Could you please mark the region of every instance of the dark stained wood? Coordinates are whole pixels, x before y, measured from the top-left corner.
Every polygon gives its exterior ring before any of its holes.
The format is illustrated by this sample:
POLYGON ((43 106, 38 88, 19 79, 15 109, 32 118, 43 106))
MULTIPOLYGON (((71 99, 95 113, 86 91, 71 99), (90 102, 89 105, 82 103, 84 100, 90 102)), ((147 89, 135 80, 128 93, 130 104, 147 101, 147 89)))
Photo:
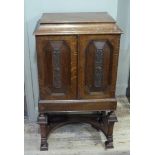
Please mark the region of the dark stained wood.
POLYGON ((108 98, 115 97, 115 89, 117 73, 117 67, 119 48, 119 43, 120 35, 80 35, 79 38, 79 46, 78 65, 78 72, 79 76, 78 81, 78 94, 79 99, 104 98, 108 98), (107 42, 107 43, 109 47, 102 51, 104 52, 103 57, 103 83, 99 92, 96 88, 92 88, 92 90, 89 90, 89 85, 93 85, 95 75, 94 74, 95 54, 96 50, 94 46, 90 44, 94 41, 101 41, 107 42))
POLYGON ((47 140, 48 130, 47 123, 48 125, 47 115, 43 114, 40 114, 38 118, 38 122, 40 126, 41 138, 41 143, 40 150, 44 151, 47 150, 48 150, 48 145, 47 140))
POLYGON ((92 102, 90 99, 90 102, 88 102, 84 103, 86 102, 81 103, 83 102, 79 102, 72 104, 74 103, 65 103, 67 104, 62 103, 58 103, 54 104, 55 103, 50 103, 50 104, 45 102, 41 104, 39 104, 39 111, 42 112, 54 112, 58 111, 56 112, 72 111, 100 111, 102 108, 102 112, 104 110, 115 110, 117 105, 117 102, 109 102, 111 101, 103 102, 92 102))
POLYGON ((46 112, 53 111, 53 112, 57 111, 61 112, 66 111, 100 111, 100 109, 105 110, 115 110, 117 105, 117 103, 116 99, 112 98, 108 98, 110 99, 100 99, 82 100, 40 100, 39 103, 39 111, 42 112, 46 112))
POLYGON ((44 14, 40 21, 39 21, 34 33, 36 37, 36 43, 38 66, 39 90, 39 99, 38 103, 39 111, 38 121, 41 131, 41 145, 40 150, 47 150, 48 146, 47 139, 50 132, 52 130, 68 123, 82 122, 89 123, 95 128, 102 131, 106 136, 107 140, 105 143, 106 148, 113 148, 113 130, 114 124, 117 120, 115 113, 117 102, 115 96, 117 73, 118 59, 119 55, 120 35, 122 32, 111 16, 106 13, 60 13, 55 13, 53 14, 44 14), (81 112, 87 112, 92 114, 80 115, 81 112), (76 112, 76 115, 72 114, 76 112))
POLYGON ((45 115, 44 116, 45 119, 45 116, 48 117, 48 121, 42 121, 44 120, 42 115, 39 116, 40 123, 41 129, 41 151, 47 150, 48 149, 47 145, 48 147, 47 139, 51 131, 53 131, 58 128, 64 125, 72 123, 85 123, 92 124, 90 125, 99 131, 100 129, 105 135, 107 139, 106 143, 105 141, 105 146, 108 150, 108 148, 113 148, 113 127, 115 122, 117 122, 117 119, 115 113, 112 111, 108 113, 101 111, 103 112, 99 112, 91 114, 71 114, 73 115, 66 114, 57 114, 47 113, 49 114, 45 115), (47 124, 46 129, 45 128, 44 124, 47 124), (45 132, 42 132, 43 131, 45 132))
MULTIPOLYGON (((38 36, 36 37, 37 49, 38 65, 39 77, 40 97, 40 99, 75 99, 76 97, 77 77, 77 43, 76 36, 57 36, 51 37, 53 36, 38 36), (54 56, 54 50, 52 46, 57 43, 55 42, 58 41, 62 41, 61 45, 60 46, 60 55, 58 56, 60 60, 60 69, 60 77, 59 82, 61 82, 61 87, 57 89, 54 85, 53 81, 54 75, 54 68, 52 60, 54 56)), ((56 77, 56 80, 58 80, 58 77, 56 77)))
POLYGON ((107 125, 106 131, 106 135, 107 141, 105 143, 106 148, 108 149, 109 148, 113 148, 114 147, 113 144, 113 133, 114 123, 117 122, 117 118, 114 112, 115 111, 110 111, 107 115, 107 119, 105 127, 107 125))

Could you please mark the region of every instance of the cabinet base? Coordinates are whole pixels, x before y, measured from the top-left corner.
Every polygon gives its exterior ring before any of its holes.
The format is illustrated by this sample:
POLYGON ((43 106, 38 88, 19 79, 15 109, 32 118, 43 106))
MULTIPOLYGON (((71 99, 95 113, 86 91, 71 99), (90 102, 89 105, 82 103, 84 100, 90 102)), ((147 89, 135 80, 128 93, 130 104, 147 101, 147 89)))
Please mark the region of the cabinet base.
POLYGON ((85 123, 92 124, 90 125, 99 131, 100 129, 105 135, 107 139, 107 140, 105 143, 105 147, 106 149, 113 148, 113 131, 114 123, 117 122, 117 118, 114 112, 114 111, 107 112, 105 111, 101 111, 103 112, 99 112, 91 114, 61 114, 45 113, 41 113, 38 118, 38 122, 40 126, 41 132, 41 145, 40 150, 43 151, 48 150, 48 146, 47 139, 51 131, 55 130, 57 128, 62 126, 66 124, 75 123, 85 123))
POLYGON ((47 151, 48 149, 48 143, 47 142, 42 144, 41 142, 40 150, 43 151, 47 151))

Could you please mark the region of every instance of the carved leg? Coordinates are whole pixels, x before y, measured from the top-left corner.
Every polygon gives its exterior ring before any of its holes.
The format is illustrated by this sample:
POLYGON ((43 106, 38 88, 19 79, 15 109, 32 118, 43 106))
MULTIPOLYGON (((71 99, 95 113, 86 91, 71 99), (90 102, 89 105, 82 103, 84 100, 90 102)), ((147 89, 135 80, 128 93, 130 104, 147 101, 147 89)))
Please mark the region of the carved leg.
POLYGON ((97 123, 99 127, 97 127, 92 124, 91 126, 97 130, 98 131, 103 128, 101 126, 100 128, 102 121, 103 123, 103 119, 101 118, 105 117, 105 113, 106 115, 105 111, 99 111, 97 112, 98 116, 96 119, 96 123, 97 123))
POLYGON ((47 136, 48 132, 47 125, 47 116, 44 114, 40 114, 38 118, 38 122, 40 126, 41 136, 41 143, 40 150, 43 151, 48 150, 47 136))
POLYGON ((113 131, 114 123, 117 122, 117 118, 114 112, 112 111, 108 113, 107 120, 107 134, 106 132, 107 142, 106 140, 105 145, 106 149, 111 148, 113 148, 113 131))

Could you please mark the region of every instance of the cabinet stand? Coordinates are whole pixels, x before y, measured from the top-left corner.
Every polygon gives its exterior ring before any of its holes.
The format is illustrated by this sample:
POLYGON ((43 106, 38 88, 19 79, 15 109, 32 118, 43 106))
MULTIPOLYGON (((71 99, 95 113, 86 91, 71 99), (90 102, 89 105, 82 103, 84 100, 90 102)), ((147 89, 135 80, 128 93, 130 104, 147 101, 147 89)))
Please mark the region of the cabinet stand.
POLYGON ((107 140, 105 143, 105 145, 106 149, 111 148, 113 148, 113 131, 114 123, 117 122, 117 118, 114 112, 114 111, 107 112, 105 111, 101 111, 103 112, 99 112, 92 114, 63 114, 41 113, 38 118, 38 122, 40 126, 41 132, 41 143, 40 150, 43 151, 48 150, 48 146, 47 139, 50 133, 51 132, 59 127, 60 127, 66 124, 75 123, 85 123, 92 124, 90 125, 99 131, 100 129, 105 135, 107 139, 107 140))

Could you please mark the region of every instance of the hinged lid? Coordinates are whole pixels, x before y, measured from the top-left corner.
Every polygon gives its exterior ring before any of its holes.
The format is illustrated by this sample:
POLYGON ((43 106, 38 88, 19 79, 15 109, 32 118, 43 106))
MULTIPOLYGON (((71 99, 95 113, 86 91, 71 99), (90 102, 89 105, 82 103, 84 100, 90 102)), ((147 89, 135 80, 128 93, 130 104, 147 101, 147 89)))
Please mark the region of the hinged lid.
POLYGON ((91 13, 86 12, 84 13, 45 13, 43 14, 41 19, 40 22, 42 24, 51 24, 58 23, 56 24, 65 23, 115 23, 114 19, 108 14, 105 12, 93 12, 95 13, 89 12, 91 13))
POLYGON ((34 34, 37 35, 53 35, 72 34, 107 34, 122 33, 122 32, 116 24, 115 20, 107 13, 105 12, 95 12, 87 13, 89 12, 85 12, 81 13, 44 13, 39 21, 35 31, 34 34))

